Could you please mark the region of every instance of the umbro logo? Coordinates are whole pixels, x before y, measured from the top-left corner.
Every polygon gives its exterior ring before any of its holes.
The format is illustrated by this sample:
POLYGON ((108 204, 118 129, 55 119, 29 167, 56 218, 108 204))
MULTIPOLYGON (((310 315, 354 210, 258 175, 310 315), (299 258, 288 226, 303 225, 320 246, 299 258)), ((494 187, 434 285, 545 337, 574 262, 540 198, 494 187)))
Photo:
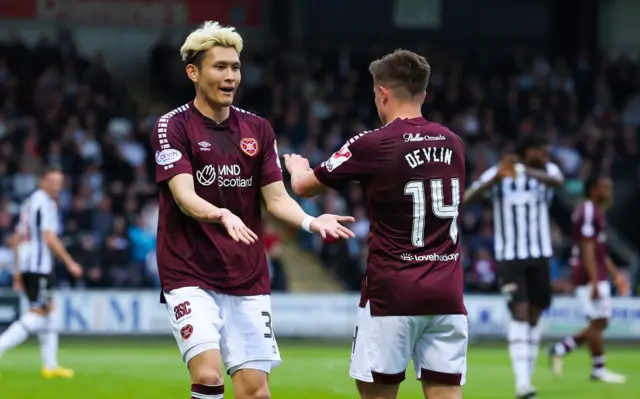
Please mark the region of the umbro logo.
POLYGON ((199 146, 201 151, 210 151, 211 144, 205 141, 202 141, 198 143, 199 146))

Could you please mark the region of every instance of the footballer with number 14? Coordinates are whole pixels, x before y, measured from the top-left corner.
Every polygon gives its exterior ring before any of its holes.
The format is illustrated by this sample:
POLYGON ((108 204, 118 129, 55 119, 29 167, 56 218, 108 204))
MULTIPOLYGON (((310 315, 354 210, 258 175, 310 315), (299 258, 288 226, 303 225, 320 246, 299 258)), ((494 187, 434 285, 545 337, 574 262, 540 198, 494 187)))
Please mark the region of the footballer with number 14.
POLYGON ((160 201, 157 253, 162 289, 161 301, 166 302, 175 338, 192 378, 191 399, 222 399, 224 393, 223 362, 232 380, 236 399, 269 399, 268 376, 272 367, 281 362, 271 319, 270 280, 262 234, 261 201, 273 216, 289 224, 326 236, 349 238, 354 234, 339 222, 352 222, 354 218, 326 214, 315 218, 308 216, 288 194, 283 183, 274 132, 266 120, 231 105, 241 79, 239 55, 244 44, 236 29, 208 21, 188 36, 180 50, 188 78, 195 84, 196 95, 194 100, 161 117, 156 124, 151 140, 156 156, 156 172, 160 201))
POLYGON ((464 146, 460 138, 445 127, 425 120, 420 113, 431 68, 423 57, 406 50, 398 50, 369 65, 374 83, 375 102, 383 127, 356 135, 326 161, 312 171, 307 160, 297 155, 285 156, 286 166, 290 173, 292 186, 298 195, 313 196, 327 187, 338 189, 353 181, 361 182, 370 209, 371 223, 368 260, 351 357, 350 375, 355 379, 362 399, 395 399, 411 357, 426 398, 433 399, 456 399, 462 397, 461 385, 465 382, 468 327, 463 298, 463 271, 461 266, 458 209, 465 184, 465 159, 464 146))

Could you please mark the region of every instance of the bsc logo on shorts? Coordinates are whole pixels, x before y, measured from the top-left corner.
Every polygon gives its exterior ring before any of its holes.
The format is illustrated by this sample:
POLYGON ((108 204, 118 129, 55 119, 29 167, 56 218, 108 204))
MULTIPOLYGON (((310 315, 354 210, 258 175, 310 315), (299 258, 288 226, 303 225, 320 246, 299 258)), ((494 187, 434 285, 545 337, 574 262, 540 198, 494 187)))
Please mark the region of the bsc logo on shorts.
POLYGON ((189 324, 185 325, 180 331, 182 339, 184 340, 188 340, 193 333, 193 326, 189 324))

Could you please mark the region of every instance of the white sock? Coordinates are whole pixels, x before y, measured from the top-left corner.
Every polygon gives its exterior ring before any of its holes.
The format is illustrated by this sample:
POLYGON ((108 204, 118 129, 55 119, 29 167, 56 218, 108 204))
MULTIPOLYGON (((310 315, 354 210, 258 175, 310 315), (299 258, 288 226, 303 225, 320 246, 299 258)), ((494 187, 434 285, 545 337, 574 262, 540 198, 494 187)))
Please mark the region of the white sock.
POLYGON ((36 333, 41 329, 44 322, 43 317, 32 312, 27 312, 17 321, 12 324, 0 337, 0 354, 21 344, 27 339, 30 333, 36 333))
POLYGON ((536 326, 530 326, 529 333, 530 357, 530 380, 533 380, 533 378, 539 353, 541 337, 542 335, 542 326, 540 320, 536 326))
POLYGON ((45 319, 45 324, 38 337, 39 339, 41 350, 41 354, 44 367, 50 370, 56 369, 58 366, 58 332, 53 320, 53 314, 48 314, 45 319))
POLYGON ((516 384, 516 388, 527 387, 531 385, 530 372, 530 358, 529 331, 529 325, 527 322, 511 321, 509 325, 507 337, 508 341, 509 352, 516 384))

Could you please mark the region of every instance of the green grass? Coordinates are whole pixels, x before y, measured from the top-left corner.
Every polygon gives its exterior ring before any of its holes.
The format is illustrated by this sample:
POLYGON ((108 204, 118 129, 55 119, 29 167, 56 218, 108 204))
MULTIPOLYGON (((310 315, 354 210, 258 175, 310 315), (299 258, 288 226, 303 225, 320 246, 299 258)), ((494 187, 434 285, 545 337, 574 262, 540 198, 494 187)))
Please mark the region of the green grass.
MULTIPOLYGON (((60 357, 62 364, 76 369, 77 377, 71 380, 43 380, 39 375, 40 362, 39 349, 36 344, 30 343, 7 353, 0 363, 0 399, 38 399, 42 398, 87 399, 188 399, 190 383, 187 370, 181 362, 177 348, 172 342, 155 340, 150 342, 107 342, 103 341, 63 342, 60 357)), ((273 371, 271 382, 272 397, 276 399, 287 398, 304 399, 357 398, 354 383, 348 375, 350 343, 320 344, 281 342, 283 364, 273 371)), ((626 385, 616 386, 587 382, 590 360, 584 350, 567 358, 564 377, 560 379, 552 377, 546 367, 546 359, 541 356, 534 382, 542 399, 592 399, 611 398, 630 399, 639 397, 640 388, 638 348, 614 348, 606 355, 611 368, 629 376, 630 380, 626 385)), ((513 398, 512 376, 506 349, 474 346, 470 349, 468 376, 463 396, 468 399, 492 399, 513 398)), ((408 372, 408 379, 402 384, 399 398, 421 398, 419 383, 413 379, 413 372, 408 372)), ((228 382, 226 398, 233 398, 228 382)))

